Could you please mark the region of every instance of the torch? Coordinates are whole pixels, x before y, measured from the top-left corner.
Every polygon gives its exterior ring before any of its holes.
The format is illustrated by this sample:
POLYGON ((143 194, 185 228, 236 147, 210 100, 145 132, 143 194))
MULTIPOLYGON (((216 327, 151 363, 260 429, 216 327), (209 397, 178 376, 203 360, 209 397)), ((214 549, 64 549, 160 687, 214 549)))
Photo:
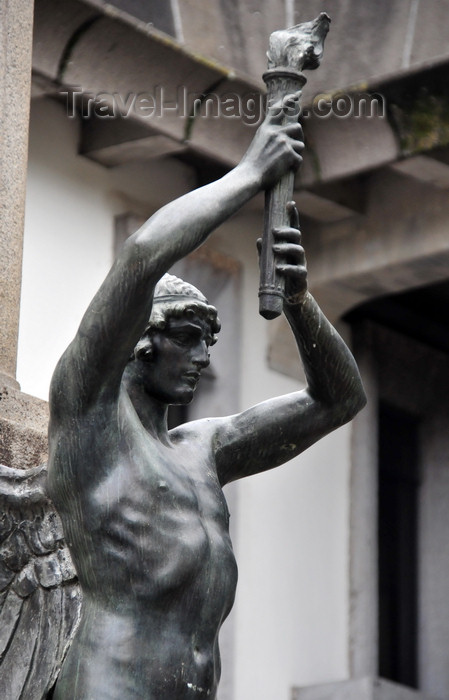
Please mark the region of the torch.
MULTIPOLYGON (((287 95, 300 93, 307 80, 302 72, 305 69, 314 69, 318 67, 323 54, 324 40, 328 32, 330 20, 329 16, 323 12, 313 21, 300 24, 288 29, 271 33, 268 53, 268 70, 264 73, 263 78, 267 86, 267 108, 276 103, 281 103, 287 95)), ((294 172, 289 170, 272 189, 266 191, 265 198, 264 227, 260 264, 259 311, 265 319, 274 319, 282 313, 284 298, 284 282, 281 276, 276 273, 274 257, 272 247, 274 242, 273 229, 290 225, 287 204, 292 200, 294 185, 294 172)), ((294 109, 285 104, 283 124, 296 122, 300 113, 299 103, 294 109)))

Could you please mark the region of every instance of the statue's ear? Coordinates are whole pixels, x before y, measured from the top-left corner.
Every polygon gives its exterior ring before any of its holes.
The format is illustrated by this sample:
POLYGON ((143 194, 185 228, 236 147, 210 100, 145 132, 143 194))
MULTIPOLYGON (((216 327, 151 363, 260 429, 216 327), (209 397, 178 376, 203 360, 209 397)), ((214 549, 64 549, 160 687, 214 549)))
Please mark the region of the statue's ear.
POLYGON ((133 353, 131 357, 133 359, 139 359, 147 362, 152 360, 153 356, 153 345, 151 335, 145 334, 138 342, 135 347, 133 353))

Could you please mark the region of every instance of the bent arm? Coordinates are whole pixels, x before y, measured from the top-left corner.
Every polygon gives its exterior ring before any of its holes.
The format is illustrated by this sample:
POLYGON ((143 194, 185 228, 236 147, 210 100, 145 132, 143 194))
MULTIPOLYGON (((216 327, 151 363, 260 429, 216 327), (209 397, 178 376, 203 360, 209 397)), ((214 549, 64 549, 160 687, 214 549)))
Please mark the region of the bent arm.
POLYGON ((222 484, 276 467, 295 457, 328 433, 352 419, 365 404, 365 396, 359 373, 353 356, 340 336, 324 316, 312 296, 308 293, 301 307, 286 309, 286 314, 298 344, 308 384, 306 389, 263 402, 235 416, 223 420, 217 429, 216 446, 217 470, 222 484))
POLYGON ((151 313, 152 299, 156 283, 175 262, 190 253, 204 242, 212 231, 236 211, 262 188, 276 181, 288 169, 300 165, 300 126, 282 126, 282 113, 273 110, 260 127, 246 155, 238 166, 220 180, 187 194, 162 208, 127 241, 109 274, 87 310, 74 340, 60 361, 53 378, 51 392, 51 404, 53 412, 83 412, 101 397, 103 402, 117 397, 122 374, 131 353, 142 333, 151 313))
POLYGON ((289 205, 293 226, 274 230, 276 241, 273 247, 277 269, 285 278, 284 312, 293 332, 301 358, 307 381, 307 389, 262 403, 238 415, 224 420, 218 429, 216 443, 217 469, 222 483, 272 468, 293 458, 329 432, 350 420, 364 405, 366 400, 358 369, 352 354, 333 326, 327 320, 314 299, 307 290, 307 274, 304 250, 302 246, 296 208, 289 205))
POLYGON ((331 413, 333 421, 340 425, 351 419, 365 404, 366 399, 358 369, 352 354, 339 334, 327 319, 310 293, 307 291, 301 304, 284 304, 284 311, 298 346, 307 381, 307 392, 312 400, 327 408, 331 413))

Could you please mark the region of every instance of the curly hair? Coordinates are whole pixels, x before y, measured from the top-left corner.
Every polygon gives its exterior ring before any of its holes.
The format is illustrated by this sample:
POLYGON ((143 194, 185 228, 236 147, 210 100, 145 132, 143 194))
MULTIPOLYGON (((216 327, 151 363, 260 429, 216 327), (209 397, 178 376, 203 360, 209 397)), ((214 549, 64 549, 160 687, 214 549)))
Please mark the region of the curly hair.
POLYGON ((217 339, 216 335, 221 327, 216 308, 209 304, 205 296, 194 286, 173 275, 165 274, 156 285, 154 294, 152 312, 143 335, 154 329, 161 330, 165 328, 169 318, 177 318, 187 315, 195 315, 209 322, 212 340, 211 344, 215 343, 217 339))

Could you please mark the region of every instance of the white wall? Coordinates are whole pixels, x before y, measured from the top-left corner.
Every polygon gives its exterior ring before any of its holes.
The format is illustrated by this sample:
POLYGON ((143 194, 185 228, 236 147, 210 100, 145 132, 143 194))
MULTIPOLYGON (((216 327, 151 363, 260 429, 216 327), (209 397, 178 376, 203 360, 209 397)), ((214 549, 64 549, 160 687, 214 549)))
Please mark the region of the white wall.
POLYGON ((75 156, 78 137, 78 126, 75 121, 67 119, 60 105, 47 101, 36 101, 32 109, 25 221, 24 255, 17 377, 23 391, 47 399, 50 376, 58 359, 74 335, 82 314, 106 273, 112 261, 113 229, 113 216, 120 211, 119 201, 109 192, 107 171, 86 160, 75 156))
MULTIPOLYGON (((343 428, 282 469, 245 480, 238 485, 237 510, 232 515, 240 577, 234 616, 235 629, 234 694, 222 700, 289 700, 291 687, 347 677, 348 617, 348 581, 347 577, 349 430, 343 428)), ((147 200, 149 210, 155 206, 154 182, 146 182, 141 165, 108 171, 76 155, 78 126, 67 118, 57 103, 43 102, 33 105, 26 220, 18 374, 23 391, 45 398, 54 364, 73 335, 85 308, 112 261, 113 215, 129 209, 129 196, 147 200)), ((241 214, 215 234, 210 244, 244 263, 242 306, 242 362, 240 403, 242 408, 271 396, 299 388, 300 384, 269 369, 266 362, 268 324, 257 314, 257 258, 254 244, 262 222, 251 214, 241 214)), ((161 164, 157 171, 159 199, 179 194, 191 184, 188 172, 161 164)))

